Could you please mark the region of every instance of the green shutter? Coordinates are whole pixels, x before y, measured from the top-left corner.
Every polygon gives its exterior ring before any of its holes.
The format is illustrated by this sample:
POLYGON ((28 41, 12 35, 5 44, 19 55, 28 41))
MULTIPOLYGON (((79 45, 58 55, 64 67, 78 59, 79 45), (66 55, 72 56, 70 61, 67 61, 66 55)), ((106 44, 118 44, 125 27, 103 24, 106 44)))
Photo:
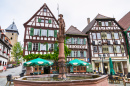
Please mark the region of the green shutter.
POLYGON ((116 45, 113 45, 114 49, 114 52, 117 53, 116 49, 116 45))
POLYGON ((74 51, 71 51, 71 57, 74 57, 74 51))
POLYGON ((57 37, 57 30, 54 30, 54 37, 57 37))
POLYGON ((122 33, 120 31, 119 34, 120 39, 122 39, 122 33))
POLYGON ((109 53, 108 46, 107 44, 106 47, 106 53, 109 53))
POLYGON ((78 42, 77 40, 78 43, 76 44, 80 44, 80 40, 78 36, 78 42))
POLYGON ((50 20, 49 18, 48 23, 51 24, 51 19, 50 20))
POLYGON ((71 44, 74 44, 74 41, 72 37, 71 40, 71 44))
POLYGON ((78 51, 78 57, 80 57, 80 51, 78 51))
POLYGON ((111 26, 111 22, 108 22, 108 25, 111 26))
POLYGON ((48 43, 46 43, 46 51, 48 51, 48 43))
POLYGON ((101 32, 101 38, 104 39, 104 32, 101 32))
POLYGON ((104 36, 105 36, 104 39, 107 39, 107 33, 105 31, 104 36))
POLYGON ((86 44, 86 38, 84 38, 84 44, 86 44))
POLYGON ((103 50, 103 53, 106 53, 105 45, 102 46, 103 50))
POLYGON ((102 23, 100 22, 98 22, 99 26, 102 26, 102 23))
POLYGON ((130 34, 129 32, 129 36, 130 38, 130 34))
POLYGON ((38 43, 38 51, 40 51, 40 43, 38 43))
POLYGON ((84 51, 84 57, 86 57, 86 51, 84 51))
POLYGON ((124 47, 122 44, 121 47, 122 53, 124 53, 125 52, 124 47))
POLYGON ((66 37, 64 42, 65 42, 66 45, 67 43, 67 39, 66 37))
POLYGON ((34 30, 34 28, 31 28, 30 31, 30 36, 33 36, 34 30))
POLYGON ((41 20, 42 19, 38 18, 38 22, 41 22, 41 20))
POLYGON ((29 42, 28 47, 28 51, 31 51, 32 49, 32 44, 33 43, 29 42))
POLYGON ((54 50, 57 51, 57 43, 55 43, 54 46, 54 50))
POLYGON ((114 39, 114 32, 112 32, 112 39, 114 39))
POLYGON ((49 30, 47 28, 47 37, 49 36, 48 33, 49 35, 49 30))
POLYGON ((41 28, 40 30, 40 37, 41 35, 41 28))

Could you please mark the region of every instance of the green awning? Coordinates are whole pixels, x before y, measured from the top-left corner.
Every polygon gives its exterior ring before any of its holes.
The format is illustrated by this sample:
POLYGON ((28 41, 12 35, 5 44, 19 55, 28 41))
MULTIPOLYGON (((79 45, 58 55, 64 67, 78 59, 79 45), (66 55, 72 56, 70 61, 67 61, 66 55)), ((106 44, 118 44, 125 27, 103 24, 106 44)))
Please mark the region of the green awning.
POLYGON ((35 59, 34 59, 24 63, 24 66, 49 66, 53 64, 52 62, 39 58, 35 59))
POLYGON ((67 64, 74 66, 85 66, 89 65, 89 63, 82 61, 78 59, 75 59, 71 61, 67 64))

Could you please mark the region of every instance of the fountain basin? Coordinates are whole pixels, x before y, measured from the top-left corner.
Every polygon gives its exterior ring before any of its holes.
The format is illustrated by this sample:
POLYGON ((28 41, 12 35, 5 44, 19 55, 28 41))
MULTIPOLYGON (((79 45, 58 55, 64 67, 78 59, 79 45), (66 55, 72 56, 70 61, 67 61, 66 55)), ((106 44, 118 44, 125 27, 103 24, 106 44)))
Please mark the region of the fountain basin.
POLYGON ((35 80, 32 79, 35 78, 33 79, 41 78, 46 77, 44 78, 50 77, 57 76, 53 74, 46 74, 44 75, 31 76, 27 76, 20 78, 14 80, 14 86, 108 86, 108 82, 107 80, 108 76, 106 75, 99 75, 101 76, 98 75, 83 74, 67 74, 68 77, 75 77, 75 79, 77 75, 77 79, 79 77, 87 76, 95 76, 97 77, 94 77, 90 78, 92 77, 89 78, 87 77, 87 79, 71 80, 60 80, 56 81, 58 80, 49 81, 35 80), (98 78, 97 76, 99 76, 98 78))

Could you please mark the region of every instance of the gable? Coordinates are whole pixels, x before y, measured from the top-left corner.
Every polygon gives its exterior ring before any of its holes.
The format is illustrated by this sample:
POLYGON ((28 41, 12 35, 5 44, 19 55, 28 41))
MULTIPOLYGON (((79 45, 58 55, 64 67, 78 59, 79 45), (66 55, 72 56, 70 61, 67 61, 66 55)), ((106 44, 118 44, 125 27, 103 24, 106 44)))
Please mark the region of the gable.
POLYGON ((46 4, 45 4, 31 17, 25 24, 24 22, 24 27, 25 25, 29 26, 33 26, 44 27, 57 28, 58 28, 58 22, 55 17, 50 10, 46 4))

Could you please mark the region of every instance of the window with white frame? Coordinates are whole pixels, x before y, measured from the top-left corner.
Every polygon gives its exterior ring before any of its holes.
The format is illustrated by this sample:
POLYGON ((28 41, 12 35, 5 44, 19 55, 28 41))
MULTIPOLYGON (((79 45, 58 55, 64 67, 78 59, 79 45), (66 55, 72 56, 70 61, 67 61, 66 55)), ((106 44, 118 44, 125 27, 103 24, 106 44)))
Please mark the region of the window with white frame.
POLYGON ((53 51, 54 49, 54 44, 48 44, 49 51, 53 51))
POLYGON ((121 53, 121 50, 119 45, 117 45, 116 48, 117 53, 121 53))
POLYGON ((42 51, 46 51, 46 44, 40 44, 40 48, 42 51))
POLYGON ((83 39, 80 39, 80 44, 83 44, 83 39))
POLYGON ((49 30, 49 36, 54 37, 54 30, 49 30))
POLYGON ((41 30, 41 36, 47 36, 47 30, 41 30))
POLYGON ((95 53, 99 52, 97 50, 97 46, 93 46, 93 52, 95 53))
POLYGON ((92 33, 92 38, 95 39, 96 39, 96 33, 92 33))
POLYGON ((111 39, 111 33, 107 33, 107 39, 111 39))
POLYGON ((102 22, 102 26, 105 26, 104 22, 102 22))
POLYGON ((40 35, 40 29, 34 29, 34 35, 40 35))
POLYGON ((48 23, 48 20, 45 20, 45 23, 48 23))
POLYGON ((37 51, 38 49, 38 43, 33 43, 33 51, 37 51))
POLYGON ((97 39, 101 39, 101 37, 100 33, 97 33, 97 39))
POLYGON ((41 22, 44 23, 44 19, 41 19, 41 22))
POLYGON ((100 53, 102 53, 102 46, 98 46, 99 52, 100 53))
POLYGON ((74 38, 74 44, 77 44, 77 38, 74 38))
POLYGON ((109 50, 109 53, 113 53, 113 46, 108 46, 109 50))
POLYGON ((47 12, 47 9, 45 7, 43 11, 46 12, 47 12))
POLYGON ((67 44, 71 44, 71 38, 70 38, 68 39, 67 40, 67 44))
POLYGON ((78 55, 77 51, 74 51, 74 57, 77 57, 78 56, 77 53, 78 55))
POLYGON ((115 39, 119 39, 118 33, 114 33, 114 37, 115 39))

